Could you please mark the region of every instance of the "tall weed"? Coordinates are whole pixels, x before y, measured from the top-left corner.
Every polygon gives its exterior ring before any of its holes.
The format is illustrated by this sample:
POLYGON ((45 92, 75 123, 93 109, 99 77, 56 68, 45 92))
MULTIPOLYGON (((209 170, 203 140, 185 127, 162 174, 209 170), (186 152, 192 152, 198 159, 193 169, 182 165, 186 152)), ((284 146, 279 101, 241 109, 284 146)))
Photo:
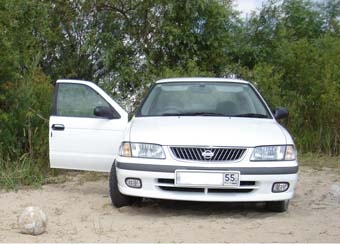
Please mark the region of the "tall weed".
POLYGON ((1 90, 3 91, 1 99, 0 110, 1 114, 0 119, 0 136, 1 140, 0 145, 0 187, 9 188, 14 188, 20 185, 36 185, 42 182, 44 173, 48 167, 48 118, 53 88, 48 79, 38 68, 31 73, 27 73, 22 79, 7 82, 2 84, 1 90))
POLYGON ((12 162, 1 160, 0 165, 0 188, 7 189, 18 189, 19 186, 26 186, 28 185, 39 186, 43 183, 44 179, 44 171, 30 158, 28 154, 24 154, 16 161, 12 161, 12 162))

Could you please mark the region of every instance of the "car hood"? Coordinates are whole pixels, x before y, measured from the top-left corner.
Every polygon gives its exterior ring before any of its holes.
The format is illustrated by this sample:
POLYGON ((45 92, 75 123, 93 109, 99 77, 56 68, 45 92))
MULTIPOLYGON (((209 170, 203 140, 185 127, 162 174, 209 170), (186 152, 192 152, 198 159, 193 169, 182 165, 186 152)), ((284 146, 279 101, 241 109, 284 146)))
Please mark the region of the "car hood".
POLYGON ((128 139, 132 142, 137 142, 154 143, 162 145, 169 145, 222 146, 239 146, 252 147, 260 145, 272 145, 287 144, 287 139, 288 133, 274 120, 268 119, 225 117, 208 117, 198 116, 192 117, 180 116, 174 117, 136 117, 131 121, 128 139))

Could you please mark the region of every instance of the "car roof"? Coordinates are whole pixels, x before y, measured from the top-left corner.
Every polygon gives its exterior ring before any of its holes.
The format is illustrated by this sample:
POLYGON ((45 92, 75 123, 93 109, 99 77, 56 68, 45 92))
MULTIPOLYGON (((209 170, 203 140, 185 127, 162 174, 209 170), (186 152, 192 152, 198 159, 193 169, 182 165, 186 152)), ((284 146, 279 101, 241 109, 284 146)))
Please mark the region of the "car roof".
MULTIPOLYGON (((225 78, 207 77, 181 77, 177 78, 171 78, 161 79, 155 82, 158 84, 159 83, 167 83, 186 82, 227 82, 240 83, 249 84, 250 82, 241 79, 229 78, 225 78)), ((81 80, 73 79, 59 79, 55 82, 60 83, 60 82, 67 83, 93 83, 93 82, 81 80)))
POLYGON ((156 81, 157 85, 159 83, 168 83, 185 82, 227 82, 240 83, 249 84, 250 82, 244 80, 231 78, 222 78, 204 77, 182 77, 178 78, 173 78, 163 79, 156 81))

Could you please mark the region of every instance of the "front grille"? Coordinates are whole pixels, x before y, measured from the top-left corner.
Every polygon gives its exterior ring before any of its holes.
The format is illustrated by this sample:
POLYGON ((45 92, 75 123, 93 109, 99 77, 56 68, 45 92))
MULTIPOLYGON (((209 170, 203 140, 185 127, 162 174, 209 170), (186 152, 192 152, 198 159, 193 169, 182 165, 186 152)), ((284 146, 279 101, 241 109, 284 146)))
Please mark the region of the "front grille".
POLYGON ((200 161, 234 161, 240 159, 244 154, 246 150, 245 148, 229 148, 219 147, 221 148, 216 147, 210 148, 212 147, 170 147, 171 151, 175 157, 176 158, 183 160, 200 161))
POLYGON ((160 189, 164 191, 177 192, 198 193, 207 194, 211 193, 212 194, 216 194, 221 193, 219 194, 238 193, 249 193, 258 188, 255 181, 241 181, 240 184, 240 188, 220 188, 216 187, 212 188, 198 187, 181 187, 175 186, 175 182, 174 179, 165 179, 161 178, 157 180, 157 185, 160 189))
MULTIPOLYGON (((178 187, 160 186, 158 187, 164 191, 178 192, 199 193, 204 193, 206 189, 202 188, 178 187)), ((253 189, 232 189, 214 188, 208 188, 207 194, 208 193, 219 193, 223 194, 230 193, 249 193, 253 191, 253 189)))
POLYGON ((160 188, 161 189, 165 191, 178 192, 199 192, 204 193, 204 188, 197 188, 181 187, 171 187, 163 186, 159 186, 160 188))
POLYGON ((253 189, 208 189, 208 193, 249 193, 253 191, 253 189))
MULTIPOLYGON (((160 178, 156 181, 159 183, 162 183, 174 185, 175 184, 175 180, 173 179, 160 178)), ((255 186, 256 182, 254 181, 240 181, 240 186, 255 186)))

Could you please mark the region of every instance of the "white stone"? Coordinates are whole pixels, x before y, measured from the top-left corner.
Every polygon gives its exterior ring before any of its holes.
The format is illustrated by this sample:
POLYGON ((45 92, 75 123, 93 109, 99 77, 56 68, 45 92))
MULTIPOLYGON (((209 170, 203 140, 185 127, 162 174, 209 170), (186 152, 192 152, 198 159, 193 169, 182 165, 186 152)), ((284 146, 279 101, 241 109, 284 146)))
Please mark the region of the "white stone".
POLYGON ((340 196, 340 185, 336 184, 333 184, 330 189, 331 194, 335 196, 340 196))
POLYGON ((38 235, 44 233, 46 229, 47 223, 47 217, 43 210, 38 207, 30 206, 24 209, 21 213, 18 218, 18 224, 21 233, 25 234, 38 235))

